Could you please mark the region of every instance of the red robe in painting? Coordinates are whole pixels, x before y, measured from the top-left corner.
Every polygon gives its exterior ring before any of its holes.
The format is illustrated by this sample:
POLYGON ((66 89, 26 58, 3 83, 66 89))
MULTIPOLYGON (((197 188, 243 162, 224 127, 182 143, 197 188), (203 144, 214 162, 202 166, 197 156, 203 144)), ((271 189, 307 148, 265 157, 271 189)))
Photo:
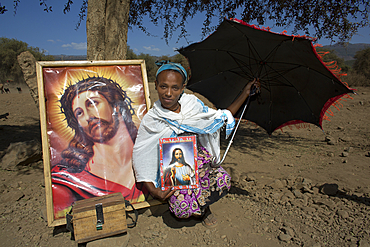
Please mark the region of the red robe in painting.
POLYGON ((66 212, 73 203, 78 200, 120 192, 121 192, 124 198, 132 203, 138 202, 139 196, 142 200, 143 195, 149 195, 142 183, 137 183, 130 189, 116 183, 99 177, 85 170, 79 173, 71 173, 57 166, 51 170, 54 212, 55 219, 56 218, 64 217, 66 212))

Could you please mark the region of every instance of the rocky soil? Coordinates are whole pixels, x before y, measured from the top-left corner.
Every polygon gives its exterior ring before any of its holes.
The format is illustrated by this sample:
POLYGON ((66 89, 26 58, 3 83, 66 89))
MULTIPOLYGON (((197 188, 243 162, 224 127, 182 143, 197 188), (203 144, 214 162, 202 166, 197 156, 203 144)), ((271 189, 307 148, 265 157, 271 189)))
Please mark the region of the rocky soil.
MULTIPOLYGON (((211 229, 205 228, 198 219, 178 220, 171 215, 165 204, 147 209, 141 209, 136 227, 129 229, 121 246, 296 246, 352 246, 369 247, 370 240, 370 88, 358 88, 358 94, 331 109, 334 116, 328 115, 331 121, 324 121, 324 131, 312 125, 286 127, 269 136, 260 128, 250 123, 242 122, 236 138, 223 165, 232 176, 233 187, 229 194, 210 207, 219 220, 218 227, 211 229)), ((77 246, 70 233, 62 226, 49 228, 46 222, 43 167, 42 160, 22 167, 15 171, 0 169, 0 246, 77 246)), ((20 93, 0 94, 0 115, 10 114, 0 119, 0 152, 4 152, 11 143, 21 141, 40 140, 40 132, 38 111, 30 95, 24 91, 20 93)), ((222 149, 226 150, 227 142, 222 140, 222 149)))

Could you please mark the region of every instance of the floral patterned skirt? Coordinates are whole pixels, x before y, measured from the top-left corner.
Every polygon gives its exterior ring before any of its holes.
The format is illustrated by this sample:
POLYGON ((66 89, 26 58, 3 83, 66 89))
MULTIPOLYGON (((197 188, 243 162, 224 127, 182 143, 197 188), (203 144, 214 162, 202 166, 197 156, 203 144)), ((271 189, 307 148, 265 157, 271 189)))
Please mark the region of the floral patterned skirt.
POLYGON ((222 167, 214 168, 210 166, 212 157, 208 151, 203 147, 198 147, 198 160, 199 182, 200 187, 197 189, 186 189, 178 190, 169 198, 169 207, 171 212, 175 214, 179 218, 187 218, 191 216, 201 216, 206 208, 207 207, 227 194, 231 186, 231 177, 222 167))

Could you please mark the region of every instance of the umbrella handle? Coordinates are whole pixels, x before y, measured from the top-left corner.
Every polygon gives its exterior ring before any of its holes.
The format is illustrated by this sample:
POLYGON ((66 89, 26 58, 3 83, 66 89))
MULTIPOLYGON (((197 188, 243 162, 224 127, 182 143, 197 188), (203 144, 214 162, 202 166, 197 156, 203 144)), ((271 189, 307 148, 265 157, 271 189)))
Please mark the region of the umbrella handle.
POLYGON ((243 110, 236 126, 231 139, 229 143, 221 161, 217 163, 216 162, 216 157, 213 157, 212 160, 212 167, 218 167, 222 164, 225 159, 229 149, 230 149, 232 143, 240 123, 242 118, 249 103, 250 99, 250 97, 256 93, 256 88, 252 88, 253 92, 248 96, 246 104, 244 106, 243 110))

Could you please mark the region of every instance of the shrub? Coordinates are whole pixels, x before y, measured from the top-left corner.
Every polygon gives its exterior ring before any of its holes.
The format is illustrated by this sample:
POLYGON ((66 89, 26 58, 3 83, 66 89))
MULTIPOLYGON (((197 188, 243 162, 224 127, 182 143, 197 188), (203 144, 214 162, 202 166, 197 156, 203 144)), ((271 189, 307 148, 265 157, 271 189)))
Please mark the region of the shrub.
POLYGON ((366 87, 370 86, 370 79, 367 78, 364 74, 360 74, 352 70, 347 73, 347 76, 344 76, 340 79, 344 82, 347 83, 349 87, 366 87))

